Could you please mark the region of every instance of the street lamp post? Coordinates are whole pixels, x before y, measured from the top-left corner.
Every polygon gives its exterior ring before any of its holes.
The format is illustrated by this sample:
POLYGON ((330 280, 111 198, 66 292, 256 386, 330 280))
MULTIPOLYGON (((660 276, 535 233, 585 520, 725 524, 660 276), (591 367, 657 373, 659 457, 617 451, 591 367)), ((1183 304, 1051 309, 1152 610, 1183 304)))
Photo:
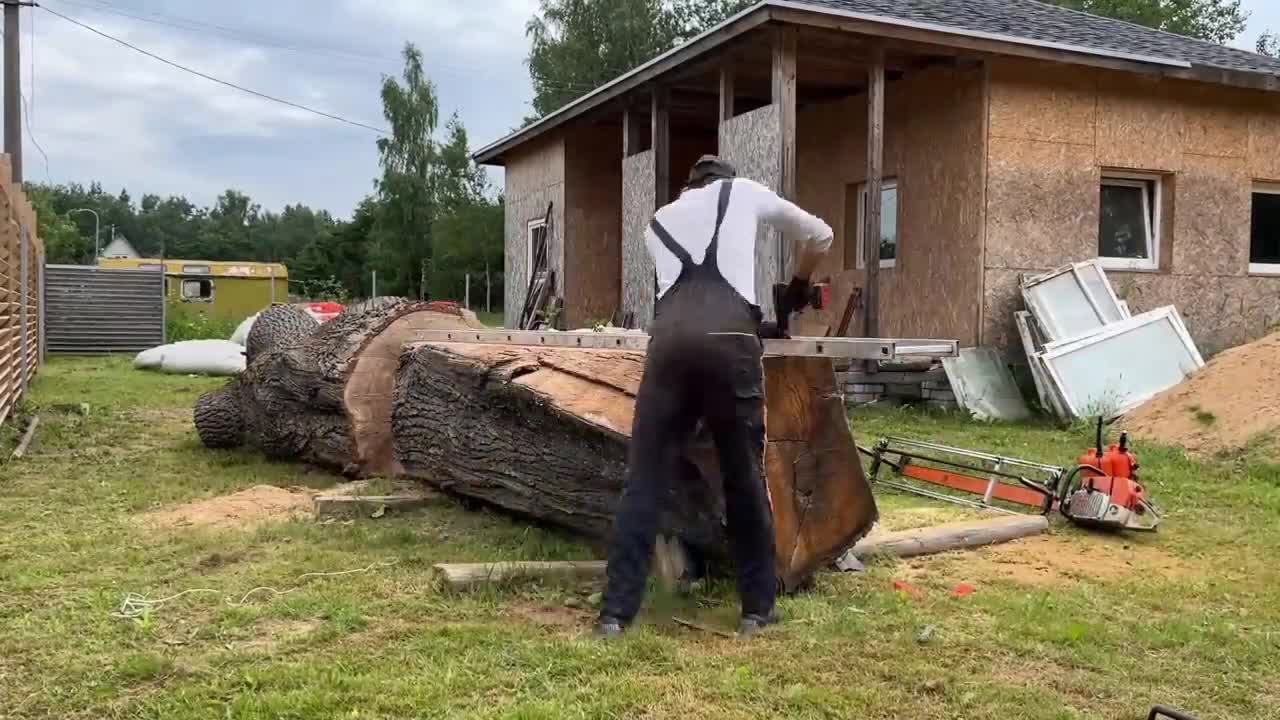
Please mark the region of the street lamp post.
POLYGON ((93 262, 95 265, 100 254, 99 236, 100 224, 99 215, 95 210, 87 208, 76 209, 70 210, 68 214, 80 212, 87 212, 92 214, 95 219, 95 252, 93 262))

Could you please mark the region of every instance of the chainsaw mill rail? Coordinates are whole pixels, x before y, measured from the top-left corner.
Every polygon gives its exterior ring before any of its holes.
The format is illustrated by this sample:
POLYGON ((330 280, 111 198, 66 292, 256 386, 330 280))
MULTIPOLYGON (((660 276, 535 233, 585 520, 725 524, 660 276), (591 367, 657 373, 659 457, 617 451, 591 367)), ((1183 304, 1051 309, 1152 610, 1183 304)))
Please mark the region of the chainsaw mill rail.
MULTIPOLYGON (((795 337, 788 339, 765 339, 764 356, 818 357, 891 361, 909 357, 956 357, 959 352, 959 342, 950 340, 823 337, 795 337)), ((444 343, 457 343, 610 350, 645 351, 650 338, 647 334, 611 332, 474 330, 419 330, 414 333, 405 349, 411 349, 421 344, 444 343)))

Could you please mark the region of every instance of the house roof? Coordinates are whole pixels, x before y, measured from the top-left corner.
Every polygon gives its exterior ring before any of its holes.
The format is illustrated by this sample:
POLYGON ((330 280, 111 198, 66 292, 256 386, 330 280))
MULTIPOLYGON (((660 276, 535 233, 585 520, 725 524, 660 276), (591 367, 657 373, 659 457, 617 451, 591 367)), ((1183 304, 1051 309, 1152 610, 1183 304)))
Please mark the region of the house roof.
POLYGON ((862 32, 999 53, 1031 55, 1053 51, 1055 60, 1136 70, 1153 70, 1178 77, 1280 91, 1280 59, 1072 10, 1036 0, 763 0, 676 48, 624 74, 541 119, 475 152, 475 161, 500 165, 505 152, 646 83, 750 30, 772 20, 799 24, 816 20, 847 22, 862 32))
POLYGON ((796 6, 816 6, 872 16, 899 19, 1009 36, 1118 52, 1143 54, 1202 66, 1248 72, 1280 74, 1280 59, 1162 31, 1123 21, 1096 16, 1035 0, 792 0, 789 4, 796 6))

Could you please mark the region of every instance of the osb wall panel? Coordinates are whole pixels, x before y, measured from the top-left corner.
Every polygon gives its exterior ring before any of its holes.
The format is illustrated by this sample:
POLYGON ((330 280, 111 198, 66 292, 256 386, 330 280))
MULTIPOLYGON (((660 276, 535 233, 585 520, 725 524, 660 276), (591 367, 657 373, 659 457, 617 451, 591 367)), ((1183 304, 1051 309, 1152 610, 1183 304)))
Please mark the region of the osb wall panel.
POLYGON ((636 326, 645 328, 653 317, 655 271, 653 261, 646 247, 645 232, 655 210, 655 176, 654 155, 652 151, 645 151, 623 159, 621 163, 622 187, 622 244, 621 311, 619 323, 629 314, 634 314, 636 326))
POLYGON ((1280 286, 1273 277, 1218 277, 1203 275, 1159 276, 1148 274, 1126 274, 1111 277, 1118 296, 1127 301, 1134 313, 1149 311, 1167 305, 1176 305, 1202 353, 1211 354, 1255 339, 1280 326, 1280 286))
POLYGON ((1112 72, 1009 59, 994 61, 991 71, 987 227, 982 343, 1008 349, 1017 348, 1010 315, 1019 304, 1017 274, 1040 271, 1096 256, 1099 182, 1103 167, 1147 171, 1166 175, 1159 272, 1108 272, 1114 285, 1134 288, 1134 311, 1177 304, 1198 343, 1212 350, 1249 339, 1274 321, 1275 296, 1280 295, 1280 279, 1247 277, 1251 188, 1253 180, 1280 177, 1280 100, 1272 94, 1112 72), (1207 313, 1204 302, 1221 282, 1226 304, 1208 303, 1220 310, 1207 313))
POLYGON ((987 236, 986 267, 1019 269, 1056 266, 1091 255, 1097 247, 1099 175, 1091 146, 992 137, 989 153, 987 196, 987 236))
POLYGON ((1186 154, 1184 171, 1178 175, 1172 266, 1176 275, 1238 276, 1247 274, 1250 241, 1251 201, 1252 184, 1243 158, 1214 157, 1186 154))
POLYGON ((565 213, 565 158, 563 141, 557 136, 527 147, 521 152, 513 152, 508 159, 505 171, 505 196, 504 247, 505 251, 504 326, 513 328, 518 321, 529 283, 527 229, 529 222, 546 216, 549 202, 552 206, 549 236, 549 258, 551 267, 556 270, 558 279, 563 277, 564 260, 563 233, 565 213))
MULTIPOLYGON (((734 165, 740 176, 752 179, 776 191, 780 189, 780 129, 777 105, 770 105, 733 118, 721 124, 719 134, 719 154, 734 165)), ((779 250, 777 233, 763 227, 757 235, 756 250, 755 300, 766 318, 774 318, 774 313, 771 288, 778 280, 779 250)))
POLYGON ((563 283, 565 303, 565 328, 586 327, 597 321, 621 320, 618 312, 621 288, 622 168, 619 160, 622 155, 622 134, 617 128, 579 128, 565 139, 566 186, 565 235, 565 270, 563 283))
MULTIPOLYGON (((899 195, 897 263, 879 272, 881 333, 887 335, 948 337, 969 344, 976 342, 982 277, 981 252, 983 173, 983 137, 985 100, 982 71, 935 68, 912 75, 888 86, 886 97, 885 176, 897 178, 899 195)), ((849 194, 866 179, 866 97, 858 97, 800 111, 797 155, 799 204, 831 223, 836 237, 835 249, 819 272, 839 279, 835 304, 842 311, 849 292, 844 285, 864 286, 866 272, 855 268, 857 210, 849 194)), ((849 334, 863 333, 861 312, 849 334)))

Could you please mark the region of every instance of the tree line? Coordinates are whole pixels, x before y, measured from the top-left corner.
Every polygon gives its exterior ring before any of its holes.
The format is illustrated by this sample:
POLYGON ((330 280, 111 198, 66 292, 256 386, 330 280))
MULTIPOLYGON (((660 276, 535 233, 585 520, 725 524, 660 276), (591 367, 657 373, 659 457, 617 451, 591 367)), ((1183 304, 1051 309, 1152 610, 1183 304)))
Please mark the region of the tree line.
MULTIPOLYGON (((26 188, 38 214, 39 231, 50 263, 90 264, 95 256, 95 217, 81 208, 97 212, 103 249, 114 235, 123 235, 142 257, 279 262, 289 267, 291 293, 311 299, 342 299, 372 295, 372 272, 376 270, 378 295, 462 299, 468 273, 474 282, 490 272, 495 304, 502 304, 503 224, 502 198, 489 185, 483 171, 470 158, 466 129, 455 114, 441 124, 435 87, 424 70, 420 50, 408 43, 402 52, 404 67, 400 78, 384 77, 381 89, 383 113, 391 135, 376 140, 382 172, 373 193, 361 200, 350 219, 336 219, 326 210, 288 204, 280 211, 265 210, 242 192, 228 188, 208 207, 197 206, 184 196, 145 194, 137 201, 126 191, 107 193, 101 185, 27 183, 26 188)), ((473 288, 472 299, 482 299, 483 283, 473 288)))
MULTIPOLYGON (((463 295, 467 273, 477 278, 488 272, 494 289, 503 287, 503 201, 469 157, 467 131, 455 114, 441 124, 437 94, 414 44, 405 44, 401 77, 384 77, 381 88, 382 111, 391 135, 376 140, 381 168, 373 193, 361 200, 350 219, 334 218, 328 211, 299 204, 267 211, 242 192, 229 188, 208 207, 198 206, 182 195, 107 193, 100 184, 27 184, 39 217, 39 229, 50 263, 86 264, 94 258, 94 217, 72 211, 86 207, 99 213, 103 247, 113 234, 124 235, 143 257, 284 262, 289 267, 292 291, 307 297, 362 297, 372 294, 372 271, 377 271, 379 294, 458 299, 463 295)), ((532 120, 548 114, 624 72, 681 43, 751 5, 755 0, 544 0, 525 28, 531 44, 526 62, 534 92, 532 120)), ((1220 43, 1228 42, 1244 30, 1248 17, 1238 0, 1045 0, 1063 6, 1220 43)), ((1258 41, 1258 51, 1280 55, 1275 34, 1267 32, 1258 41)), ((503 293, 494 291, 498 305, 503 293)))

